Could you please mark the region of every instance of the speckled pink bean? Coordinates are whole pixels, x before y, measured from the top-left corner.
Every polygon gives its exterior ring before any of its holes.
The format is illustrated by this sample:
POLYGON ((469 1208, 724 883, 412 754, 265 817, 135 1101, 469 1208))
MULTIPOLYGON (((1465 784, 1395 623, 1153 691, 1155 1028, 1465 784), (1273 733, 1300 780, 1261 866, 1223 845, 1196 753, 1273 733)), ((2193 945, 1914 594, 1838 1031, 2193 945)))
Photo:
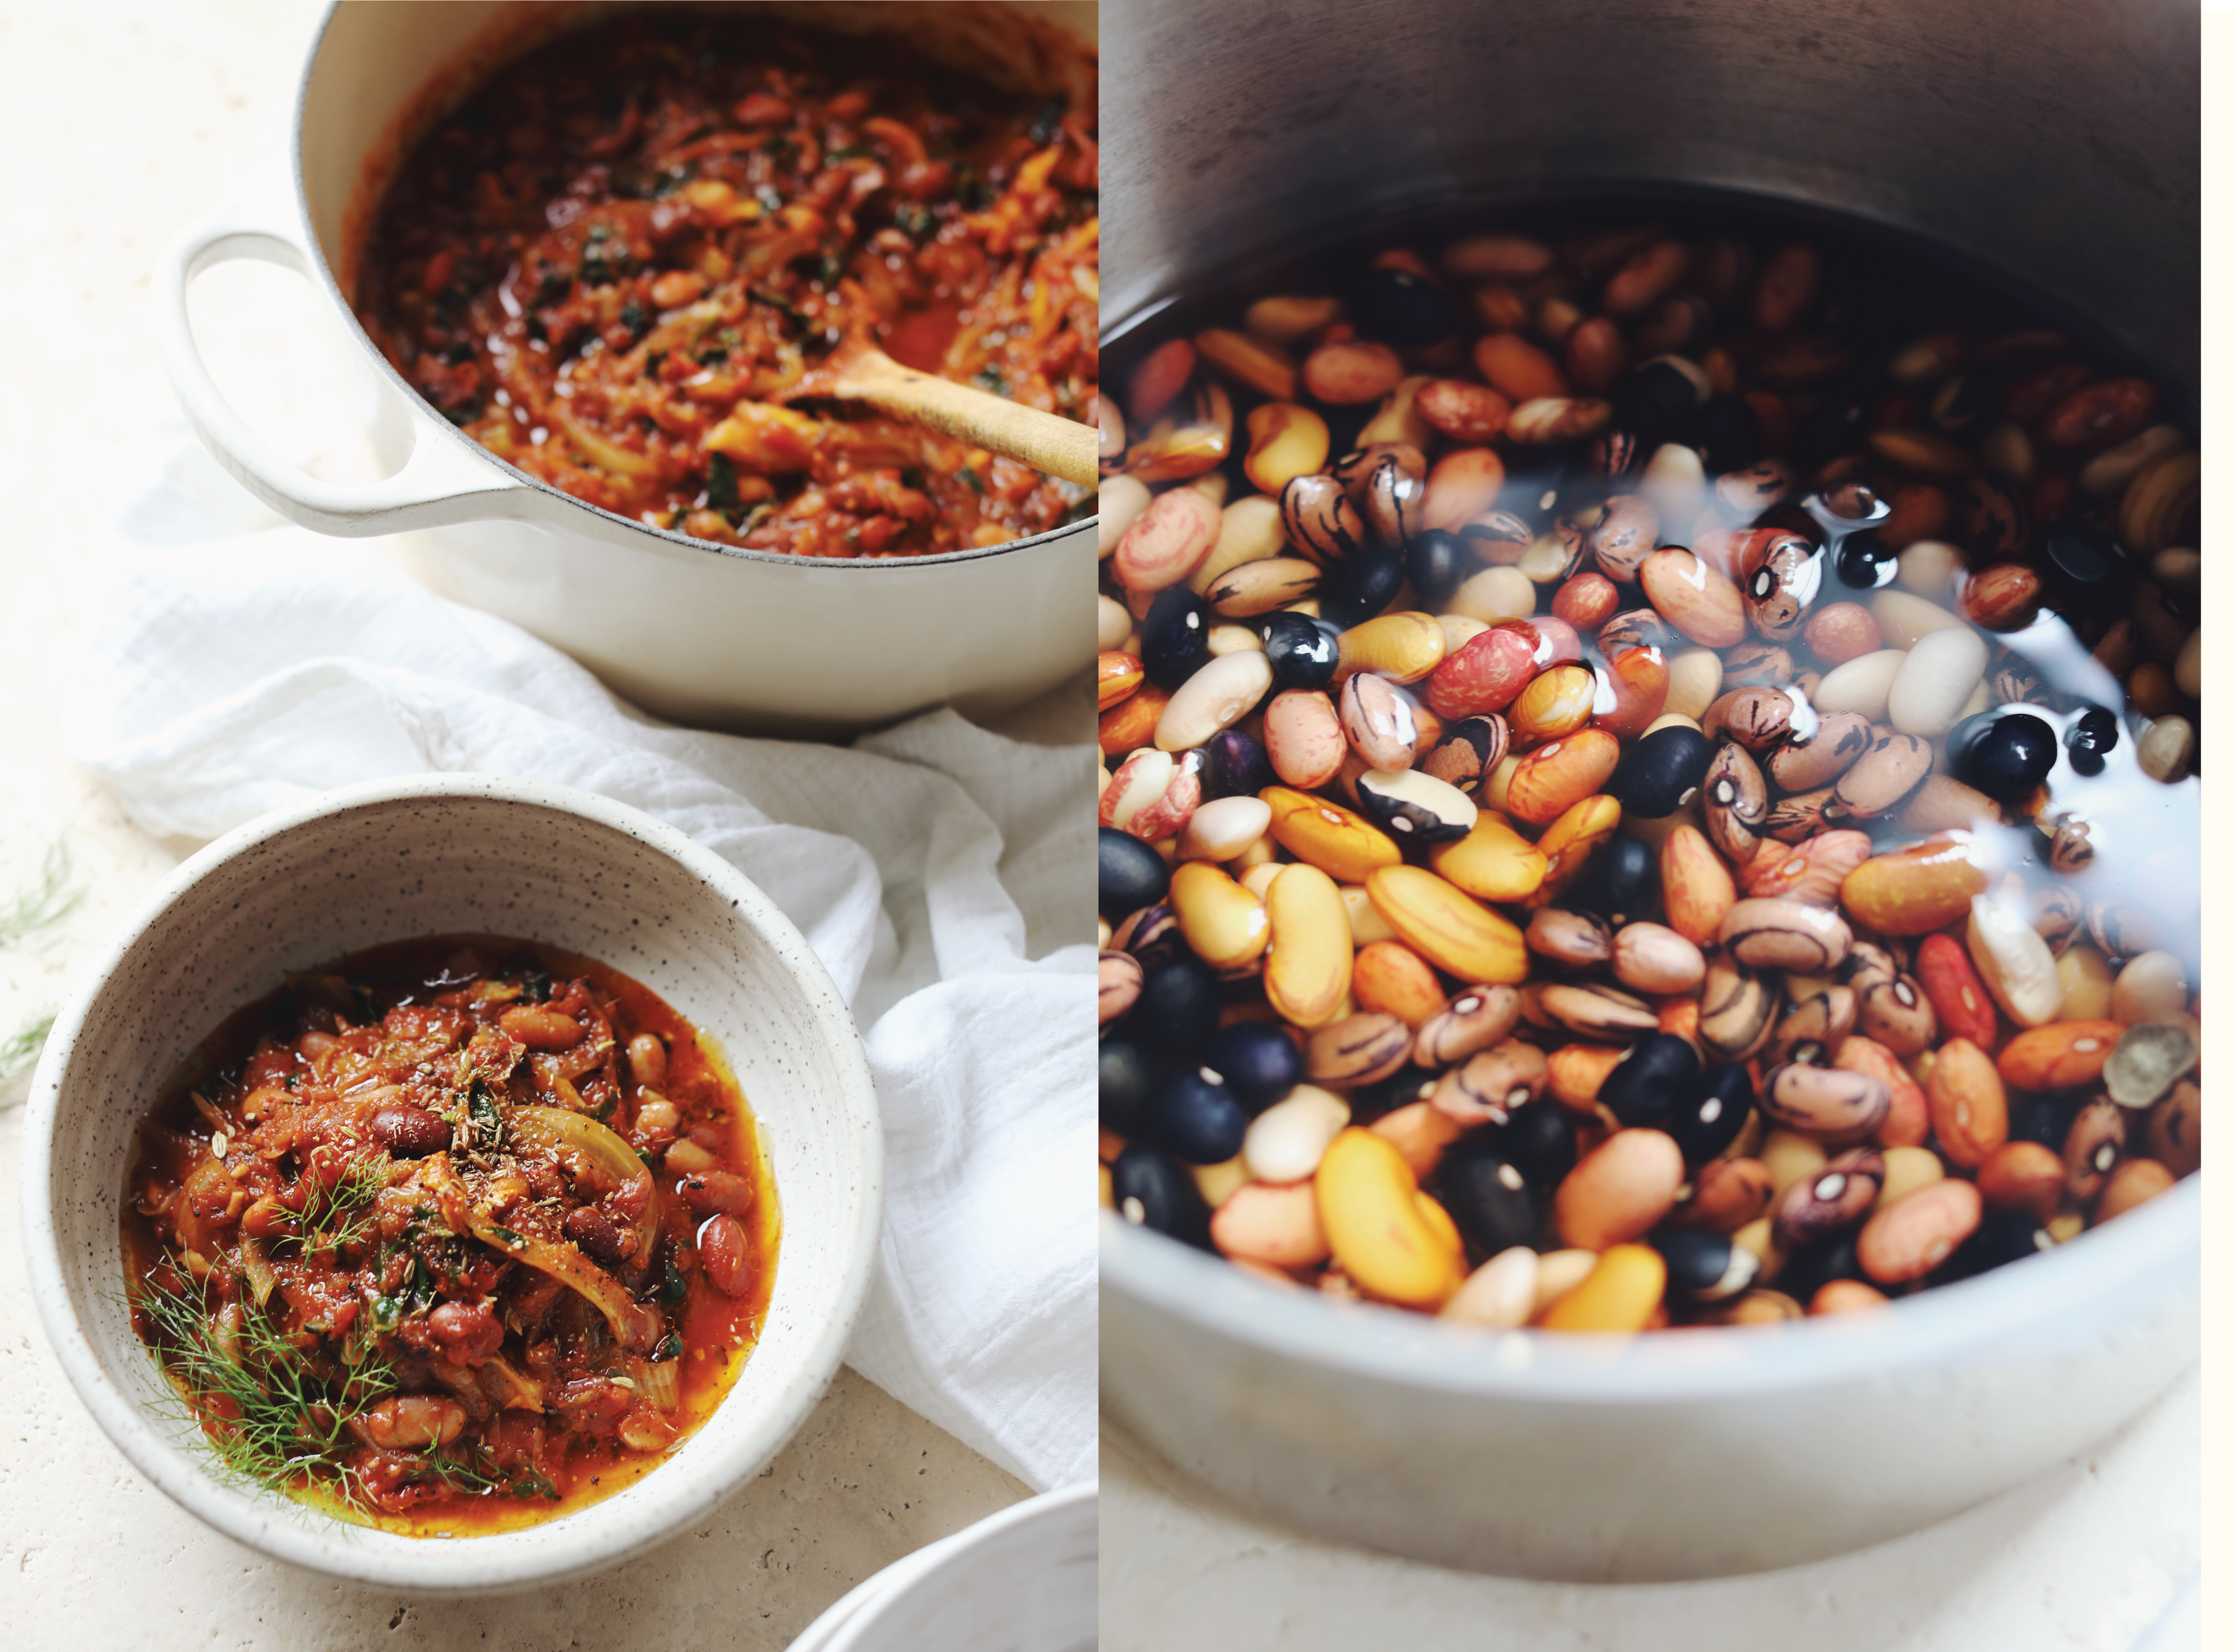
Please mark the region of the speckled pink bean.
POLYGON ((1225 1255, 1285 1268, 1305 1267, 1327 1260, 1331 1251, 1319 1216, 1313 1184, 1308 1180, 1288 1184, 1249 1183, 1237 1190, 1223 1202, 1211 1217, 1210 1232, 1213 1243, 1225 1255))
POLYGON ((1333 701, 1325 692, 1308 689, 1289 689, 1274 697, 1265 708, 1263 725, 1265 750, 1275 771, 1285 784, 1304 790, 1316 790, 1339 774, 1347 749, 1345 732, 1333 701))
POLYGON ((1184 485, 1159 495, 1120 539, 1111 560, 1117 580, 1131 593, 1152 593, 1184 581, 1205 561, 1216 544, 1222 522, 1222 512, 1206 494, 1184 485))

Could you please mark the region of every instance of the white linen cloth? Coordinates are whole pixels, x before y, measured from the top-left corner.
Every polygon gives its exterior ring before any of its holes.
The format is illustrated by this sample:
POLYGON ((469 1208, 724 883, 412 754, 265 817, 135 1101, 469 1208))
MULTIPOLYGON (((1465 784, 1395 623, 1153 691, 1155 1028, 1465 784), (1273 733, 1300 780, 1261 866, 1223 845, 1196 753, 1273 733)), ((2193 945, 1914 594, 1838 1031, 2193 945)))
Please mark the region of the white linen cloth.
POLYGON ((152 834, 204 840, 332 785, 423 770, 496 772, 574 785, 646 810, 724 856, 764 889, 803 931, 847 997, 862 1031, 886 1131, 887 1193, 880 1266, 847 1359, 859 1373, 1040 1491, 1093 1476, 1096 1465, 1096 1281, 1091 1197, 1093 960, 1091 747, 1019 744, 939 711, 842 748, 690 731, 656 723, 618 699, 568 658, 505 621, 435 597, 373 547, 279 525, 197 449, 180 452, 160 485, 128 506, 86 565, 90 644, 65 736, 72 752, 152 834))

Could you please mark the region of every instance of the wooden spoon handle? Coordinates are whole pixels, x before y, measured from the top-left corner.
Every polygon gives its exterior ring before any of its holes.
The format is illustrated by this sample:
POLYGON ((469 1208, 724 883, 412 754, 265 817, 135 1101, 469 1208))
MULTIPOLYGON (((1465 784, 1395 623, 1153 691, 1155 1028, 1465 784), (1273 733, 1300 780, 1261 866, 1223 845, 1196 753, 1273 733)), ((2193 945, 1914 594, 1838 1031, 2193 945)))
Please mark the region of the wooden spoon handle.
POLYGON ((849 354, 822 393, 868 403, 886 412, 1016 459, 1040 471, 1090 488, 1098 486, 1098 435, 1092 428, 953 381, 905 367, 879 351, 864 350, 849 354))

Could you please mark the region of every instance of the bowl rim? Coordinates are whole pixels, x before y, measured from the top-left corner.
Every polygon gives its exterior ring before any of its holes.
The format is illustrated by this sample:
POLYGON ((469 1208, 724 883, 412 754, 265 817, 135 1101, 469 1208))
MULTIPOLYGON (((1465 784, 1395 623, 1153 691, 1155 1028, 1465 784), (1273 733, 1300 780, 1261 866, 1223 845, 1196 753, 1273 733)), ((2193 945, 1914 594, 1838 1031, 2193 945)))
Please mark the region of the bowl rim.
POLYGON ((545 1583, 615 1564, 669 1538, 741 1487, 789 1444, 834 1378, 870 1286, 884 1225, 882 1124, 863 1046, 842 995, 800 931, 744 874, 678 829, 633 807, 574 788, 508 776, 464 772, 393 777, 338 787, 259 816, 217 838, 180 864, 121 922, 113 939, 71 983, 35 1072, 24 1111, 19 1228, 30 1295, 55 1355, 93 1419, 143 1478, 219 1533, 274 1557, 351 1583, 447 1594, 498 1592, 545 1583), (859 1203, 832 1310, 805 1329, 801 1374, 767 1406, 746 1436, 688 1467, 679 1459, 642 1480, 653 1500, 625 1524, 596 1518, 610 1499, 553 1522, 474 1541, 405 1539, 395 1547, 343 1522, 303 1518, 221 1483, 187 1448, 155 1426, 141 1403, 111 1380, 86 1333, 79 1302, 66 1283, 56 1238, 51 1164, 63 1084, 86 1015, 108 981, 175 902, 218 867, 315 821, 399 801, 510 803, 573 816, 611 829, 675 861, 733 908, 801 987, 815 1030, 827 1044, 842 1078, 836 1102, 859 1203))
POLYGON ((851 576, 862 570, 944 567, 992 559, 1060 541, 1066 537, 1098 528, 1098 511, 1035 534, 986 547, 968 547, 945 553, 905 557, 808 557, 718 544, 625 516, 574 496, 503 460, 436 413, 372 341, 351 305, 342 293, 309 208, 302 139, 311 105, 311 82, 331 30, 347 0, 328 0, 305 56, 291 112, 288 138, 288 174, 292 201, 315 282, 339 317, 345 331, 408 408, 419 441, 439 440, 477 459, 515 487, 535 495, 547 515, 564 520, 572 509, 591 519, 573 526, 598 528, 601 538, 619 539, 617 529, 658 541, 670 552, 851 576))
MULTIPOLYGON (((1104 1208, 1099 1255, 1102 1290, 1195 1334, 1222 1337, 1255 1353, 1310 1367, 1317 1378, 1364 1380, 1430 1395, 1563 1405, 1653 1406, 1834 1386, 1956 1363, 1991 1360, 2024 1335, 2029 1350, 2096 1341, 2195 1294, 2200 1279, 2203 1205, 2201 1170, 2140 1207, 2048 1252, 1892 1302, 1884 1312, 1810 1318, 1774 1325, 1629 1336, 1469 1328, 1379 1305, 1344 1303, 1257 1280, 1221 1258, 1129 1223, 1104 1208)), ((1127 1337, 1104 1335, 1103 1361, 1123 1366, 1127 1337)))
POLYGON ((908 1595, 935 1573, 1020 1527, 1066 1518, 1080 1505, 1098 1507, 1099 1480, 1091 1478, 1019 1500, 969 1525, 897 1559, 856 1586, 816 1618, 792 1642, 789 1652, 842 1652, 857 1643, 858 1636, 893 1610, 905 1610, 908 1595))

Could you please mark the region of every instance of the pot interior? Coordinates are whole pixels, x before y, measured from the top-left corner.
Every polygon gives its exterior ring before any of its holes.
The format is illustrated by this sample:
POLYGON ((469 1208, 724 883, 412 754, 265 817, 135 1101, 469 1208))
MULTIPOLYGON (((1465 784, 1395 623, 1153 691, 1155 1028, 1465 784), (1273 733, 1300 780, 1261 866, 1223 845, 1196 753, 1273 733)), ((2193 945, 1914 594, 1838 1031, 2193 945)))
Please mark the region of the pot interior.
POLYGON ((1372 0, 1347 4, 1132 0, 1126 43, 1103 78, 1106 315, 1125 316, 1249 259, 1453 200, 1524 202, 1654 180, 1831 209, 1938 243, 2094 327, 2192 400, 2199 380, 2198 13, 2172 0, 1891 0, 1863 9, 1812 0, 1728 0, 1684 9, 1613 0, 1533 8, 1372 0))
MULTIPOLYGON (((296 117, 304 202, 319 252, 345 303, 354 303, 357 272, 366 235, 390 180, 421 134, 508 61, 560 33, 591 23, 619 9, 611 0, 343 0, 332 9, 312 53, 296 117)), ((757 10, 840 34, 882 34, 947 68, 967 70, 1000 87, 1078 100, 1091 95, 1095 83, 1093 0, 733 0, 732 9, 757 10)))

